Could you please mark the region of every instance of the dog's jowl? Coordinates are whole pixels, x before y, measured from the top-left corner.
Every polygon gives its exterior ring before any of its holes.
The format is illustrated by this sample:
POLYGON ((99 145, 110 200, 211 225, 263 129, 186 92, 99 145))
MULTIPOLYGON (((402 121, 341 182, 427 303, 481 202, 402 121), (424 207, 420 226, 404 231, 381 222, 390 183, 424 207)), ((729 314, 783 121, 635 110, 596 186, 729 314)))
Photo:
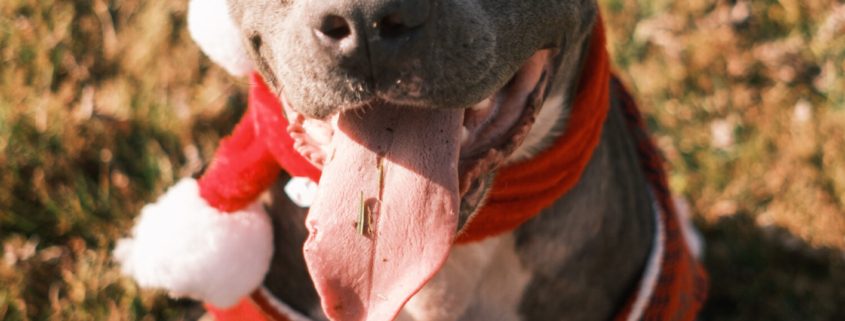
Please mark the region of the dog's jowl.
POLYGON ((249 107, 234 132, 222 143, 207 171, 197 180, 185 179, 144 211, 131 237, 121 241, 115 253, 126 272, 144 286, 164 288, 177 296, 189 296, 205 301, 211 315, 219 320, 693 320, 707 292, 706 275, 697 261, 694 235, 675 208, 658 153, 648 137, 633 100, 611 73, 602 23, 594 0, 251 0, 191 0, 188 22, 192 35, 209 57, 237 76, 251 77, 249 107))

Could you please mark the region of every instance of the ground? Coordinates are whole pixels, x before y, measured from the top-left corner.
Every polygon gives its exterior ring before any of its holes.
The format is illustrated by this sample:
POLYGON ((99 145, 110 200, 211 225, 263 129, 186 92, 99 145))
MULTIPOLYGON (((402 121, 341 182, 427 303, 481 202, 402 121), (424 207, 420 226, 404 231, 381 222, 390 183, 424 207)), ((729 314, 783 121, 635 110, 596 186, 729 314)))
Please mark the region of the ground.
MULTIPOLYGON (((617 72, 639 100, 656 141, 665 153, 673 190, 689 200, 696 222, 707 240, 705 260, 713 285, 701 320, 845 320, 845 91, 845 3, 841 0, 680 1, 602 0, 604 18, 610 33, 610 47, 617 72)), ((170 300, 159 293, 141 290, 122 276, 108 255, 116 240, 130 227, 137 211, 181 177, 198 174, 209 160, 220 137, 229 131, 243 109, 246 80, 230 77, 207 60, 190 41, 185 26, 185 1, 107 1, 3 0, 0 4, 0 187, 0 320, 192 320, 202 313, 195 302, 170 300)))

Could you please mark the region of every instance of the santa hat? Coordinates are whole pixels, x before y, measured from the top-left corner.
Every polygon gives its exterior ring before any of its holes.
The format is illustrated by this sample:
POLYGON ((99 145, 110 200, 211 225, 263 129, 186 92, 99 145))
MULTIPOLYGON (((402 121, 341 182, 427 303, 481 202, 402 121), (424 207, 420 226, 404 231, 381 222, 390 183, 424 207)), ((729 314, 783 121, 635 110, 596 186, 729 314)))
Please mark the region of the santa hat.
POLYGON ((272 225, 257 197, 277 179, 279 166, 260 139, 256 139, 253 122, 242 121, 231 136, 222 141, 210 166, 200 179, 184 178, 154 203, 146 205, 142 210, 130 237, 119 241, 114 253, 126 275, 133 277, 144 288, 163 288, 176 297, 186 296, 207 302, 218 307, 230 307, 259 287, 268 270, 273 250, 272 225))
POLYGON ((234 76, 244 76, 254 69, 244 45, 243 38, 239 29, 231 18, 227 0, 190 0, 187 19, 189 32, 196 43, 211 60, 222 67, 234 76))
POLYGON ((259 286, 268 270, 272 253, 273 243, 271 223, 259 204, 252 204, 238 211, 224 212, 211 205, 199 195, 201 187, 195 179, 183 179, 157 201, 144 207, 130 238, 119 240, 114 254, 126 275, 133 277, 141 287, 166 289, 173 297, 189 297, 208 302, 219 307, 231 307, 259 286))
MULTIPOLYGON (((124 273, 134 278, 143 287, 164 289, 174 296, 192 297, 222 308, 233 306, 260 286, 269 268, 273 250, 272 224, 258 198, 276 180, 282 164, 295 176, 311 177, 305 181, 316 181, 320 173, 293 150, 293 141, 285 131, 287 125, 277 98, 266 87, 258 76, 253 74, 249 108, 231 135, 222 141, 209 167, 200 179, 184 178, 155 202, 144 207, 129 238, 119 240, 114 253, 124 273)), ((236 76, 247 74, 253 68, 241 42, 238 29, 232 20, 225 0, 190 0, 188 19, 190 33, 203 51, 214 61, 236 76)))

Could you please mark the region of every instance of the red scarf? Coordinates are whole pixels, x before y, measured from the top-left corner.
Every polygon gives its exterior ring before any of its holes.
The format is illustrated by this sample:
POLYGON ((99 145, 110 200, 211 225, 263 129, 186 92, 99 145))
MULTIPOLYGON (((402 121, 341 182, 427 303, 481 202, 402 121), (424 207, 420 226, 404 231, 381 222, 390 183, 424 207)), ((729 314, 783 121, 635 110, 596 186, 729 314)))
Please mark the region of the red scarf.
MULTIPOLYGON (((486 205, 469 220, 456 239, 457 244, 469 243, 515 229, 568 192, 578 181, 600 139, 603 124, 610 106, 611 75, 603 25, 599 18, 594 29, 586 62, 569 118, 570 125, 553 146, 530 160, 504 167, 497 174, 486 205)), ((293 140, 286 132, 287 122, 282 115, 282 108, 277 98, 258 75, 253 73, 248 110, 230 137, 222 141, 214 160, 200 181, 200 194, 213 206, 225 211, 237 210, 252 202, 275 181, 280 167, 293 176, 304 176, 318 183, 320 172, 293 149, 293 140)), ((663 210, 661 220, 665 229, 664 255, 657 284, 642 316, 642 320, 693 320, 703 302, 707 289, 707 274, 689 251, 683 239, 659 154, 647 134, 636 105, 624 89, 613 81, 621 95, 629 129, 637 142, 642 166, 663 210)), ((208 307, 218 320, 263 320, 246 315, 260 316, 264 312, 268 320, 284 320, 259 290, 233 309, 225 310, 208 307)), ((634 296, 615 320, 625 320, 637 295, 634 296)))

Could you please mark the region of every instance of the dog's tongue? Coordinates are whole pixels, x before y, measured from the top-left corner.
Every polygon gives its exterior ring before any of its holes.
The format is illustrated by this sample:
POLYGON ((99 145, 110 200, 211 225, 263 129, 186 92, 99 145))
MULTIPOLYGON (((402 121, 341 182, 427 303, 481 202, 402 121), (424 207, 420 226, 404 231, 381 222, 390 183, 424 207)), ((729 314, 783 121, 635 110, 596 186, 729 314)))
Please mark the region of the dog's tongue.
POLYGON ((310 234, 304 248, 305 259, 326 313, 331 320, 356 321, 360 320, 379 321, 392 320, 408 299, 420 289, 439 269, 447 257, 456 230, 459 201, 458 188, 458 163, 463 110, 429 110, 375 106, 364 112, 354 111, 340 114, 332 143, 333 150, 324 166, 318 195, 308 215, 307 224, 310 234), (364 204, 364 229, 359 229, 362 200, 364 204))

